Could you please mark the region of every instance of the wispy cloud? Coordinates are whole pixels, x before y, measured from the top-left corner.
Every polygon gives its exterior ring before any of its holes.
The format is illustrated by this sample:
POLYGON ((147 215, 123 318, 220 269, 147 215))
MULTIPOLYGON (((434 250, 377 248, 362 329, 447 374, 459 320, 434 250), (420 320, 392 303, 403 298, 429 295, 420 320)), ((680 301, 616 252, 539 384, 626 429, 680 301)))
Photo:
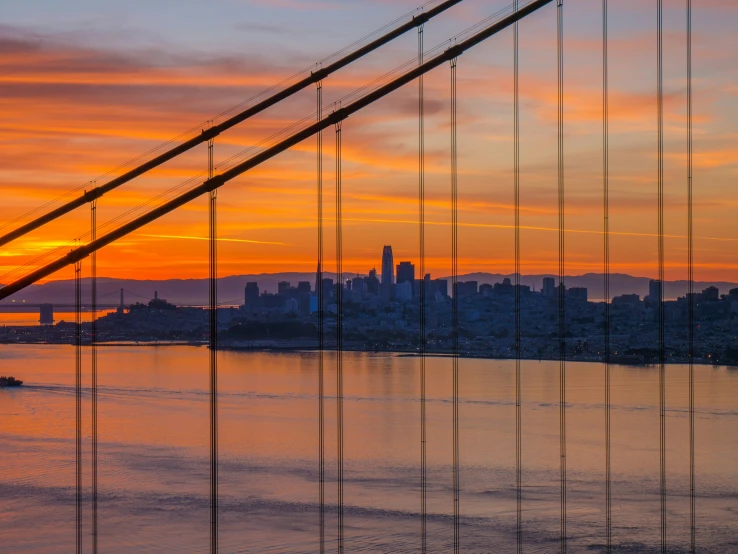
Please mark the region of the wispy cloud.
MULTIPOLYGON (((217 242, 226 242, 269 245, 290 246, 289 244, 281 242, 245 239, 218 237, 217 242)), ((149 238, 170 239, 210 241, 209 237, 174 235, 152 234, 141 234, 141 236, 149 238)))

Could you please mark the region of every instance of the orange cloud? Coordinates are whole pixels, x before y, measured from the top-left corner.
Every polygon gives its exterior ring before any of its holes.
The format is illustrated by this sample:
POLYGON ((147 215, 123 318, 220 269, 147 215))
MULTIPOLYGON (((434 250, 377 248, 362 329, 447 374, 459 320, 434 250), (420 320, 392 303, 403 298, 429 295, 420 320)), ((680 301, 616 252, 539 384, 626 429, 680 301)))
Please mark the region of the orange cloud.
MULTIPOLYGON (((162 51, 140 53, 104 51, 53 37, 10 35, 11 47, 0 47, 0 185, 5 199, 0 208, 0 227, 45 202, 56 207, 58 195, 112 170, 99 184, 123 171, 118 165, 179 135, 178 141, 201 132, 204 120, 277 82, 295 68, 271 68, 264 57, 178 55, 162 51)), ((343 149, 347 262, 361 268, 377 264, 382 243, 392 243, 398 253, 417 251, 417 88, 407 87, 345 122, 343 149)), ((460 212, 462 219, 462 268, 510 267, 512 216, 511 72, 495 56, 483 61, 465 62, 460 70, 460 212)), ((311 139, 229 183, 219 194, 219 228, 222 238, 221 273, 314 268, 316 233, 315 139, 311 139)), ((611 149, 613 236, 627 241, 638 252, 655 244, 655 148, 644 148, 655 125, 655 94, 635 82, 613 83, 611 98, 612 143, 611 149)), ((567 66, 566 96, 567 234, 584 245, 570 256, 571 267, 599 270, 601 211, 601 94, 592 77, 600 68, 567 66)), ((556 227, 555 73, 530 66, 521 74, 523 231, 537 237, 526 243, 526 271, 556 267, 549 254, 556 227)), ((696 109, 699 143, 695 153, 696 182, 711 182, 696 191, 695 206, 700 239, 729 247, 702 252, 698 267, 712 275, 736 269, 725 253, 736 238, 731 193, 735 179, 734 140, 715 113, 729 98, 730 86, 702 84, 696 109)), ((207 227, 206 202, 197 201, 100 253, 100 264, 105 274, 163 277, 204 275, 207 227), (140 268, 134 272, 121 262, 136 255, 140 268)), ((439 251, 449 243, 449 133, 448 74, 440 69, 426 79, 426 212, 429 235, 439 251)), ((113 192, 98 203, 100 228, 107 231, 203 180, 206 155, 204 147, 113 192)), ((217 138, 215 156, 221 171, 227 158, 245 159, 290 125, 315 111, 313 90, 217 138)), ((82 209, 0 252, 6 270, 29 268, 68 248, 73 237, 87 237, 90 213, 82 209)), ((396 60, 384 58, 366 69, 342 72, 326 86, 326 113, 331 111, 330 99, 340 97, 396 65, 396 60)), ((675 171, 666 201, 667 215, 675 220, 684 212, 684 153, 676 148, 667 150, 668 169, 675 171)), ((681 81, 668 84, 666 107, 672 140, 683 147, 684 101, 681 81)), ((334 160, 333 132, 324 132, 324 207, 327 226, 333 214, 334 160)), ((647 37, 640 35, 613 45, 623 52, 639 51, 647 37)), ((448 257, 435 252, 427 258, 434 272, 448 267, 448 257)), ((625 271, 654 266, 641 258, 613 266, 625 271)), ((673 224, 667 237, 673 242, 684 240, 682 229, 673 224)), ((594 43, 568 41, 568 49, 593 48, 594 43)), ((529 48, 538 48, 535 36, 526 38, 529 48)), ((675 261, 668 261, 675 271, 683 268, 675 261)), ((727 122, 737 115, 725 112, 727 122)))

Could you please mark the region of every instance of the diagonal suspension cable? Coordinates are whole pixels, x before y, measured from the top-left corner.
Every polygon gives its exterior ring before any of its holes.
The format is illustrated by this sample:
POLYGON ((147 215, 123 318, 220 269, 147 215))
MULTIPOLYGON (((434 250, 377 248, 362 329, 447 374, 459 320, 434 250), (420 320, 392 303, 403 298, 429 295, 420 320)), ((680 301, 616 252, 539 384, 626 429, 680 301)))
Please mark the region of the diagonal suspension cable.
MULTIPOLYGON (((0 247, 94 200, 197 146, 206 142, 244 121, 317 82, 395 39, 458 4, 462 0, 447 0, 427 11, 422 11, 430 2, 411 12, 412 19, 330 64, 322 67, 321 62, 312 67, 321 67, 304 78, 220 123, 212 126, 193 137, 99 187, 85 192, 80 196, 5 234, 0 237, 0 247)), ((174 141, 198 128, 198 126, 172 140, 174 141)), ((227 110, 220 115, 228 114, 232 110, 227 110)), ((67 192, 61 199, 71 194, 67 192)), ((393 23, 406 18, 406 15, 393 23)), ((351 45, 361 43, 363 39, 351 45)), ((78 187, 73 193, 84 187, 78 187)), ((289 82, 292 78, 282 82, 289 82)), ((295 76, 303 74, 306 70, 295 76)), ((329 56, 326 61, 334 56, 329 56)))
POLYGON ((109 176, 120 170, 138 163, 149 155, 159 151, 201 129, 210 122, 220 119, 247 106, 253 102, 287 85, 299 77, 325 65, 330 61, 355 48, 411 16, 414 18, 416 13, 421 13, 439 0, 429 0, 417 8, 406 13, 380 28, 357 40, 343 48, 325 57, 309 67, 297 72, 274 85, 231 107, 217 114, 210 119, 194 126, 178 135, 107 171, 96 178, 76 187, 45 203, 0 225, 0 230, 17 223, 47 208, 92 184, 109 176))
MULTIPOLYGON (((133 207, 105 222, 100 227, 100 231, 113 227, 114 224, 129 221, 144 209, 168 198, 175 197, 183 191, 193 188, 201 177, 207 179, 207 171, 202 171, 190 178, 148 199, 140 205, 133 207)), ((222 171, 231 168, 247 155, 253 155, 289 134, 315 120, 315 114, 313 113, 297 121, 218 163, 215 167, 222 171)), ((369 94, 394 77, 413 67, 417 67, 417 59, 414 58, 399 66, 346 95, 334 103, 334 107, 369 94)), ((425 55, 434 55, 446 49, 452 44, 465 40, 486 24, 497 21, 512 10, 512 6, 507 6, 481 21, 471 26, 451 39, 445 41, 426 52, 425 55)), ((0 276, 0 282, 9 282, 14 275, 28 268, 38 267, 47 259, 66 251, 73 245, 73 240, 43 253, 21 265, 17 266, 0 276)), ((76 238, 80 240, 89 240, 89 232, 76 238)), ((211 126, 213 121, 207 121, 206 125, 211 126)))
POLYGON ((320 131, 339 122, 439 66, 461 55, 468 50, 553 1, 554 0, 533 0, 520 9, 493 23, 461 42, 452 46, 429 60, 345 106, 337 109, 319 122, 309 125, 218 175, 187 191, 86 245, 78 247, 56 260, 20 278, 0 289, 0 301, 62 268, 88 256, 94 251, 112 243, 203 195, 224 185, 231 180, 296 145, 320 131))

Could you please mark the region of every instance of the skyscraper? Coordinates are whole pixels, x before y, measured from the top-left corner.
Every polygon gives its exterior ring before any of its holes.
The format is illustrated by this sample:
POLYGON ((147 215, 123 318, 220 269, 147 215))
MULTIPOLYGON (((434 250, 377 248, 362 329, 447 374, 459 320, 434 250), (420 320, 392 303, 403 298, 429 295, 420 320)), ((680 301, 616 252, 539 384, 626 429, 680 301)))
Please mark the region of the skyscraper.
POLYGON ((391 246, 384 246, 382 257, 382 265, 381 284, 384 286, 388 286, 394 284, 393 274, 394 267, 392 250, 391 246))
POLYGON ((396 284, 400 284, 406 281, 410 282, 412 287, 414 286, 415 276, 415 266, 411 262, 405 261, 398 264, 396 268, 396 284))
POLYGON ((248 282, 245 288, 245 304, 247 308, 252 309, 256 308, 259 300, 259 287, 257 282, 248 282))
POLYGON ((317 267, 316 273, 315 286, 316 295, 320 289, 322 277, 321 266, 319 261, 317 267))
POLYGON ((369 276, 364 278, 365 282, 365 286, 364 289, 366 293, 373 294, 379 294, 379 285, 380 283, 377 277, 377 273, 376 269, 372 268, 369 273, 369 276))
POLYGON ((649 283, 649 294, 647 298, 654 303, 661 303, 662 287, 662 282, 659 280, 651 280, 649 283))
POLYGON ((542 289, 543 295, 549 298, 552 298, 556 296, 556 288, 555 279, 552 277, 544 277, 543 280, 542 289))

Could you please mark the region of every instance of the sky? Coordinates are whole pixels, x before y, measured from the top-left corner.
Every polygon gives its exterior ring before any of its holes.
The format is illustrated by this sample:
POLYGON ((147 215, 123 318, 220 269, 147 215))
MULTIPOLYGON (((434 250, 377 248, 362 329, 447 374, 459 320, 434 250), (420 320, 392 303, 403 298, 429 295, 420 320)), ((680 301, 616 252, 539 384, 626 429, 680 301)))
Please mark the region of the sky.
MULTIPOLYGON (((255 95, 316 66, 317 62, 418 8, 421 0, 342 0, 96 1, 4 0, 0 9, 0 233, 4 233, 82 191, 103 184, 168 142, 192 137, 235 106, 248 106, 255 95)), ((610 1, 609 31, 611 268, 613 272, 657 276, 656 0, 610 1)), ((459 271, 511 273, 513 269, 513 32, 507 29, 458 58, 459 218, 459 271)), ((700 280, 738 281, 738 154, 738 4, 732 0, 694 0, 694 193, 695 277, 700 280)), ((349 118, 342 126, 343 269, 363 275, 381 264, 382 246, 392 244, 396 260, 418 261, 418 85, 413 83, 349 118)), ((315 270, 317 255, 316 140, 312 138, 228 183, 218 194, 219 275, 315 270)), ((566 273, 572 275, 603 271, 602 73, 602 3, 592 0, 565 0, 565 100, 566 273)), ((521 266, 523 273, 557 273, 556 7, 552 3, 520 23, 521 266)), ((666 279, 687 277, 687 129, 685 1, 665 0, 664 54, 666 279)), ((126 278, 201 278, 207 276, 208 202, 204 197, 100 251, 97 275, 126 278)), ((444 64, 425 78, 426 208, 426 270, 436 277, 451 271, 450 150, 450 69, 444 64)), ((204 180, 208 168, 205 145, 100 199, 97 210, 100 235, 204 180)), ((316 91, 312 87, 215 139, 216 173, 272 143, 276 134, 315 117, 316 91)), ((83 208, 0 249, 0 283, 6 283, 88 241, 90 209, 83 208)), ((326 114, 345 96, 417 57, 417 34, 411 33, 325 80, 323 98, 326 114)), ((507 6, 507 0, 465 0, 423 29, 426 53, 507 6)), ((324 133, 325 269, 335 265, 335 142, 332 128, 324 133)), ((50 279, 71 278, 69 267, 50 279)))

